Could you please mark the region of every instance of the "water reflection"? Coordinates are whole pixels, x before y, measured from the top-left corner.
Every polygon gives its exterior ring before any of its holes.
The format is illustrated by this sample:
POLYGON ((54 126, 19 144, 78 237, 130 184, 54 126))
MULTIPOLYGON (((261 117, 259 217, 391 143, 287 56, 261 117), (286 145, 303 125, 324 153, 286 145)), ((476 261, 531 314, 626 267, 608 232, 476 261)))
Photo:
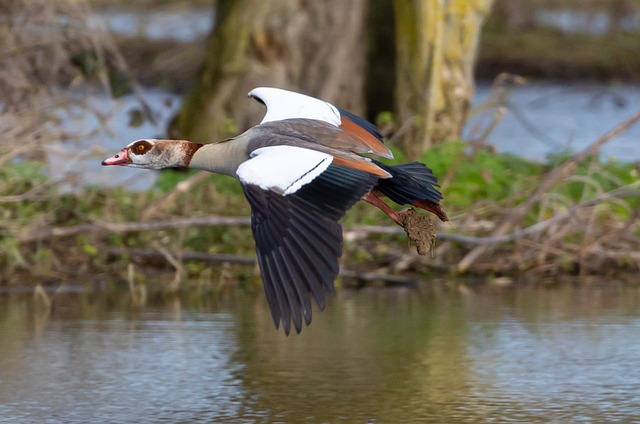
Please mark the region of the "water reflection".
POLYGON ((94 294, 70 293, 58 295, 52 312, 41 307, 29 296, 14 294, 0 297, 0 421, 119 422, 289 422, 312 421, 393 422, 519 420, 523 421, 634 420, 640 412, 640 346, 634 338, 640 329, 639 289, 610 284, 605 288, 499 288, 488 286, 462 291, 440 289, 343 291, 302 335, 286 337, 273 329, 264 299, 237 292, 224 297, 194 296, 189 298, 153 299, 143 308, 131 308, 127 294, 94 294))

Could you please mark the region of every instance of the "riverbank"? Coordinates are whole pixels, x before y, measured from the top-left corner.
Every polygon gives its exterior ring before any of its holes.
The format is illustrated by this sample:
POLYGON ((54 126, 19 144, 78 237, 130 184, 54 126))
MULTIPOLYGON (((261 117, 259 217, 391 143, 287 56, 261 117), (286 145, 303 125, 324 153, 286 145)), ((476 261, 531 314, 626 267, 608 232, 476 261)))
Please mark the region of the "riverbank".
MULTIPOLYGON (((505 154, 496 154, 480 143, 447 142, 432 149, 422 160, 430 165, 442 184, 446 209, 452 221, 435 225, 439 235, 431 255, 418 256, 400 227, 393 227, 382 214, 365 204, 358 204, 344 217, 345 237, 342 276, 359 284, 410 285, 439 276, 466 275, 513 279, 564 276, 635 276, 640 272, 640 185, 637 164, 599 160, 596 154, 600 147, 640 119, 640 113, 573 156, 557 157, 544 164, 505 154)), ((52 282, 116 280, 132 284, 155 273, 150 269, 171 270, 175 276, 166 289, 178 290, 183 281, 198 281, 215 286, 231 281, 244 285, 259 281, 253 257, 253 241, 249 226, 249 208, 235 179, 203 173, 170 171, 162 172, 152 188, 134 193, 124 188, 89 187, 78 193, 60 193, 57 183, 44 176, 41 163, 7 163, 0 171, 4 185, 0 198, 0 211, 3 217, 0 241, 0 280, 4 286, 29 281, 52 282)), ((397 161, 403 162, 402 153, 396 151, 397 161)))

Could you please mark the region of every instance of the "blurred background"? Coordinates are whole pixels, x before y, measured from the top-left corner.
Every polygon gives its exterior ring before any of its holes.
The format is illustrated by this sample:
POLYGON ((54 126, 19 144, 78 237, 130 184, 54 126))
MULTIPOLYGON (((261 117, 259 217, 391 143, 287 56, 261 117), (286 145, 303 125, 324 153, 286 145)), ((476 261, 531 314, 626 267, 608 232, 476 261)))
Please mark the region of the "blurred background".
POLYGON ((640 365, 633 336, 640 326, 640 182, 640 0, 569 0, 366 0, 317 2, 285 0, 139 0, 7 0, 0 5, 0 422, 337 422, 630 421, 640 415, 640 365), (425 258, 375 209, 359 204, 344 217, 345 243, 336 296, 301 334, 287 337, 273 328, 254 259, 248 206, 235 179, 193 171, 153 171, 99 166, 102 160, 137 138, 183 138, 206 143, 236 135, 259 122, 265 109, 245 96, 255 86, 275 86, 307 93, 359 114, 379 126, 399 163, 417 159, 430 165, 441 184, 450 223, 435 223, 439 235, 433 253, 425 258))

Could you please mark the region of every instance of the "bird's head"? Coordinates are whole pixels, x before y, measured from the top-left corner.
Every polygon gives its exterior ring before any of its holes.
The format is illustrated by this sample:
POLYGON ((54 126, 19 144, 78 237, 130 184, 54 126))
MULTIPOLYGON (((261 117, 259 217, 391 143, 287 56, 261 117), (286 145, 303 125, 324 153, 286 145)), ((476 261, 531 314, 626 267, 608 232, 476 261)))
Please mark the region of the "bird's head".
POLYGON ((133 142, 122 149, 116 154, 106 159, 102 162, 102 166, 115 165, 151 169, 161 169, 168 168, 187 167, 193 154, 202 145, 183 140, 173 140, 141 139, 133 142))

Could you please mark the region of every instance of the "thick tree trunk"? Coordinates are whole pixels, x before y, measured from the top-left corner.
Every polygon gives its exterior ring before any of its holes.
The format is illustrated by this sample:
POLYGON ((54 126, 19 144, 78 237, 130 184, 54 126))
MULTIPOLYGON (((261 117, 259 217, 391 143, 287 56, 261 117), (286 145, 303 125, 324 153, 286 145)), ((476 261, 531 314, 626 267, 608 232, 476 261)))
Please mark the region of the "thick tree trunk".
POLYGON ((474 91, 473 78, 473 69, 482 21, 490 10, 493 0, 395 0, 396 49, 396 109, 401 128, 408 128, 400 146, 409 156, 414 157, 427 150, 432 144, 447 139, 458 138, 474 91))
POLYGON ((182 137, 202 142, 209 142, 238 132, 258 123, 264 111, 260 106, 246 99, 246 93, 256 86, 274 86, 291 89, 326 99, 337 105, 359 112, 363 111, 363 94, 365 55, 363 29, 366 16, 366 0, 345 1, 340 0, 318 1, 273 0, 218 0, 217 5, 217 23, 209 41, 207 57, 198 80, 186 98, 182 109, 174 121, 171 132, 173 137, 182 137))

